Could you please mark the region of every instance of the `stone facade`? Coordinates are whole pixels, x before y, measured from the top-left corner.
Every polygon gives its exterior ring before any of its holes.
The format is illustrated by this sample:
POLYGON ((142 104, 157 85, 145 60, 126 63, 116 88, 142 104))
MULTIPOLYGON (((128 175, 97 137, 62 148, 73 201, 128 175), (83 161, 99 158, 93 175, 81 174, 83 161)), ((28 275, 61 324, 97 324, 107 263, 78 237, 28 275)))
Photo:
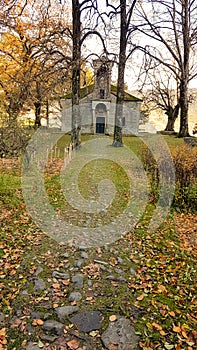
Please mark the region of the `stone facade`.
MULTIPOLYGON (((86 86, 81 89, 80 111, 81 117, 81 127, 82 133, 113 134, 114 126, 116 103, 116 96, 117 90, 115 86, 111 85, 111 76, 112 62, 106 60, 106 58, 102 58, 101 60, 93 60, 95 81, 94 85, 86 86)), ((141 100, 125 92, 125 98, 123 110, 122 126, 123 130, 123 134, 134 134, 138 133, 141 100)), ((72 108, 71 93, 61 100, 62 110, 62 132, 71 132, 72 108)))

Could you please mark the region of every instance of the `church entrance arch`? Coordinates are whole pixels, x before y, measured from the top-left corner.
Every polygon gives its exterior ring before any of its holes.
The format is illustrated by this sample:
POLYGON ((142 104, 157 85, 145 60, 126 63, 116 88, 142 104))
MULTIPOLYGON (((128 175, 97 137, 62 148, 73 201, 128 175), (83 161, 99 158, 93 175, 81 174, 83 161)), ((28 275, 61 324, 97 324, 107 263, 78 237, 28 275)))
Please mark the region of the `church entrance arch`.
POLYGON ((96 133, 100 134, 104 134, 105 132, 106 123, 107 109, 105 104, 103 103, 98 103, 96 106, 95 110, 96 114, 96 133))

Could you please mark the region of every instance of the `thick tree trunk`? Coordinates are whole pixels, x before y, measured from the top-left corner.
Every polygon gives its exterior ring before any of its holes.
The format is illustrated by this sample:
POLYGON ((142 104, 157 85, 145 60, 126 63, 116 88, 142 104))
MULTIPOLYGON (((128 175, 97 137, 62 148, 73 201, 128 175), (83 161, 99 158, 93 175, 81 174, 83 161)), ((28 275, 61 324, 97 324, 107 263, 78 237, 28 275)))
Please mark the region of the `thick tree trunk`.
POLYGON ((188 84, 185 78, 181 83, 180 92, 180 122, 179 137, 184 137, 189 136, 188 121, 188 84))
POLYGON ((176 120, 178 116, 179 110, 179 104, 177 104, 174 109, 173 107, 172 109, 172 106, 168 112, 166 112, 166 113, 168 117, 167 125, 166 126, 165 131, 174 131, 174 125, 176 120))
POLYGON ((74 148, 79 148, 81 143, 81 123, 79 103, 80 99, 80 76, 81 54, 81 46, 80 41, 81 37, 81 33, 80 10, 80 5, 78 0, 72 0, 72 4, 73 26, 73 56, 72 79, 72 125, 71 138, 71 142, 74 148))
POLYGON ((119 57, 118 74, 117 94, 116 103, 115 121, 113 146, 116 147, 120 147, 123 145, 122 142, 122 122, 123 114, 124 92, 124 78, 126 59, 126 46, 127 42, 126 38, 127 32, 127 26, 126 5, 126 0, 120 0, 121 16, 121 25, 119 57))
POLYGON ((17 125, 18 123, 18 117, 22 109, 23 105, 22 99, 21 101, 19 96, 18 100, 17 97, 8 96, 10 95, 8 94, 7 93, 9 103, 7 104, 9 105, 5 105, 7 114, 8 114, 8 123, 10 126, 13 125, 17 125))
POLYGON ((183 44, 183 52, 182 73, 180 85, 180 124, 179 137, 184 137, 189 136, 188 125, 188 92, 189 70, 189 63, 190 47, 189 26, 189 5, 188 0, 184 0, 182 3, 182 22, 183 44))

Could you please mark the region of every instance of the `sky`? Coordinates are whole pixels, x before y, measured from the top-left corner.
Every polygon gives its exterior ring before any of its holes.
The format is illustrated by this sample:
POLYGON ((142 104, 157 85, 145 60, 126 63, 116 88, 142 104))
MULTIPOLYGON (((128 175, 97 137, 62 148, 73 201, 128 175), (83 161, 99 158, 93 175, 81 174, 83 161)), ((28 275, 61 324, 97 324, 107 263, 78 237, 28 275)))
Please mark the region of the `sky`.
MULTIPOLYGON (((140 65, 142 60, 142 56, 136 53, 131 62, 131 60, 127 63, 125 73, 125 82, 127 85, 129 90, 136 90, 139 88, 139 84, 136 82, 139 70, 138 66, 140 65)), ((92 53, 94 52, 98 54, 99 56, 102 52, 102 48, 101 43, 99 38, 94 35, 94 36, 86 41, 86 49, 88 53, 92 53)), ((117 79, 117 65, 114 65, 114 67, 112 71, 112 80, 116 81, 117 79)), ((190 89, 191 88, 197 88, 197 78, 192 80, 189 84, 190 89)), ((99 0, 99 4, 100 8, 104 10, 106 1, 104 0, 99 0)), ((141 43, 143 44, 147 44, 149 39, 145 38, 147 39, 142 39, 141 43)), ((117 50, 116 54, 118 54, 118 40, 119 42, 118 34, 120 33, 117 33, 117 50)), ((113 40, 111 40, 111 43, 113 43, 113 40)), ((110 44, 110 41, 107 42, 110 44)), ((109 31, 109 35, 111 34, 109 31)))

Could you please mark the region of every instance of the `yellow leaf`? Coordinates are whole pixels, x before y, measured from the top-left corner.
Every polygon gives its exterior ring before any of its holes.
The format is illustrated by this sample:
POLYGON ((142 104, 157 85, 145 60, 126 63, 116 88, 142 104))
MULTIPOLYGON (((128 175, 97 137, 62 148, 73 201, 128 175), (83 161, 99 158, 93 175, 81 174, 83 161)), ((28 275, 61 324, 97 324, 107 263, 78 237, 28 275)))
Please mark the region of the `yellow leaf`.
POLYGON ((149 322, 147 322, 146 325, 148 329, 152 330, 153 328, 152 324, 149 322))
POLYGON ((1 330, 0 328, 0 336, 5 336, 6 334, 6 328, 2 328, 1 330))
POLYGON ((138 298, 137 296, 137 299, 139 301, 143 300, 145 295, 143 294, 145 293, 141 294, 138 298))
POLYGON ((98 335, 98 331, 92 331, 88 334, 92 337, 96 337, 98 335))

